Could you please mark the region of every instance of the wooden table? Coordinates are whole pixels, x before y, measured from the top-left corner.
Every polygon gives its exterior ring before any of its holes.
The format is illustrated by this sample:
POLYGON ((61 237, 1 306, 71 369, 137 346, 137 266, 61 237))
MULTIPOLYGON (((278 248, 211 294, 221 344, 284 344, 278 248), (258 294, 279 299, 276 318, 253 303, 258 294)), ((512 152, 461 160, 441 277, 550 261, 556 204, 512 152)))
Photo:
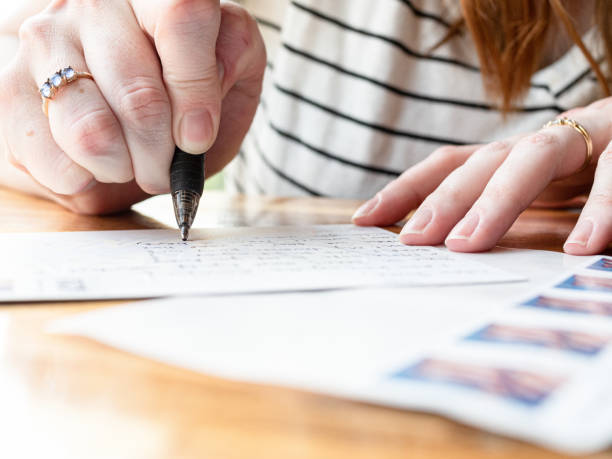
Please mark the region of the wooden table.
MULTIPOLYGON (((0 306, 0 458, 23 458, 148 458, 239 458, 243 459, 336 458, 470 458, 555 458, 564 456, 513 440, 482 432, 436 416, 392 409, 282 388, 227 381, 139 358, 82 338, 47 335, 43 330, 51 318, 111 305, 119 302, 90 302, 12 305, 0 306)), ((200 211, 206 225, 249 225, 347 223, 358 203, 340 200, 247 198, 208 193, 200 211)), ((104 218, 76 216, 51 203, 0 189, 0 232, 135 229, 164 227, 154 216, 133 212, 104 218)), ((565 211, 530 211, 523 214, 500 244, 506 246, 559 250, 577 217, 576 213, 565 211)), ((591 457, 612 458, 612 451, 591 457)))

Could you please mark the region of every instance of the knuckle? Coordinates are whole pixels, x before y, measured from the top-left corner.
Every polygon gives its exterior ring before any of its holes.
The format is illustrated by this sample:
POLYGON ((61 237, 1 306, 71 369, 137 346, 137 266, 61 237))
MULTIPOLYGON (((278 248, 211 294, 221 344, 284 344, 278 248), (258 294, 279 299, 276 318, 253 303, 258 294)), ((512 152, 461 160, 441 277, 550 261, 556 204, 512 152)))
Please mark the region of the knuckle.
POLYGON ((527 146, 534 145, 539 146, 543 146, 556 144, 557 140, 555 136, 549 133, 545 132, 536 132, 538 133, 531 134, 520 140, 516 145, 527 146))
POLYGON ((437 148, 431 155, 439 159, 445 159, 454 157, 457 153, 457 148, 452 146, 444 146, 437 148))
POLYGON ((184 75, 165 70, 164 77, 167 84, 184 97, 187 96, 191 98, 200 100, 214 95, 220 100, 220 91, 218 83, 218 75, 216 66, 210 66, 200 73, 198 78, 189 78, 184 75))
POLYGON ((47 43, 52 37, 54 33, 55 25, 50 15, 39 14, 29 18, 22 23, 19 29, 19 40, 26 43, 47 43))
POLYGON ((149 130, 153 128, 159 127, 160 123, 168 124, 170 116, 170 110, 169 101, 164 91, 150 82, 139 80, 127 84, 123 87, 119 96, 119 118, 133 128, 139 130, 149 130))
POLYGON ((535 156, 541 156, 548 158, 555 155, 558 150, 558 139, 552 134, 545 132, 536 132, 538 133, 531 134, 519 140, 512 150, 512 154, 515 155, 519 154, 521 155, 525 154, 532 158, 535 156))
POLYGON ((477 152, 493 153, 507 151, 511 148, 510 142, 506 141, 496 141, 489 144, 485 145, 477 150, 477 152))
POLYGON ((511 142, 503 140, 505 141, 497 141, 484 145, 476 150, 474 152, 466 161, 464 164, 473 164, 480 161, 484 158, 499 155, 506 155, 511 150, 512 146, 511 142))
POLYGON ((433 161, 438 162, 436 163, 451 164, 457 166, 461 165, 465 160, 465 154, 458 148, 454 146, 442 146, 437 149, 433 152, 431 156, 433 161))
POLYGON ((112 113, 105 109, 100 109, 90 112, 76 120, 71 129, 74 144, 79 151, 79 153, 94 156, 102 156, 108 153, 109 149, 120 140, 121 133, 116 120, 112 113))

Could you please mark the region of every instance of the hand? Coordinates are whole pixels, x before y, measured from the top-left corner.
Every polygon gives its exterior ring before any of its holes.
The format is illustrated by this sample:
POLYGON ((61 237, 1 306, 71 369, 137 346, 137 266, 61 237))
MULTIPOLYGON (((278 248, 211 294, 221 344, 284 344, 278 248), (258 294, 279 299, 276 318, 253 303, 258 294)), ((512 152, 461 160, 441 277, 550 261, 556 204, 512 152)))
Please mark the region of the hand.
POLYGON ((266 61, 264 45, 255 22, 245 10, 234 4, 220 4, 219 0, 53 0, 45 11, 27 20, 20 29, 20 48, 15 59, 0 75, 4 88, 0 96, 0 111, 5 114, 0 121, 1 146, 10 165, 0 165, 0 179, 3 183, 47 196, 78 212, 99 213, 121 210, 151 194, 169 191, 169 168, 176 144, 185 151, 196 154, 207 151, 207 174, 216 173, 235 155, 257 108, 266 61), (54 72, 69 65, 78 71, 91 72, 96 81, 81 79, 62 89, 49 104, 49 119, 42 112, 38 89, 54 72))
POLYGON ((405 172, 359 209, 352 219, 359 225, 390 225, 401 219, 412 209, 418 208, 401 232, 400 241, 410 245, 436 245, 444 242, 450 250, 462 252, 476 252, 492 249, 523 210, 535 201, 548 204, 567 202, 572 198, 592 190, 577 223, 564 246, 565 252, 576 255, 596 254, 604 250, 612 240, 612 105, 612 97, 595 102, 587 107, 572 110, 562 115, 576 121, 585 127, 593 141, 593 155, 589 168, 576 175, 584 162, 586 154, 586 141, 579 132, 568 126, 554 126, 529 134, 490 144, 440 148, 425 160, 405 172))

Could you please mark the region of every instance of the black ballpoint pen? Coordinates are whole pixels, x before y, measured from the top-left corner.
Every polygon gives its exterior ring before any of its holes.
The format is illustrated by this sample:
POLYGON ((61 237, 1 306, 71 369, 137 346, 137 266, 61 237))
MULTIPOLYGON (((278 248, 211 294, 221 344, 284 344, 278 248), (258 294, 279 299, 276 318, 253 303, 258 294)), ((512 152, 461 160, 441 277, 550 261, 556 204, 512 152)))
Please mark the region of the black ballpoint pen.
POLYGON ((202 195, 205 181, 205 154, 194 155, 185 152, 176 147, 170 170, 171 193, 176 220, 179 228, 182 240, 185 241, 189 238, 189 232, 196 215, 200 199, 202 195))

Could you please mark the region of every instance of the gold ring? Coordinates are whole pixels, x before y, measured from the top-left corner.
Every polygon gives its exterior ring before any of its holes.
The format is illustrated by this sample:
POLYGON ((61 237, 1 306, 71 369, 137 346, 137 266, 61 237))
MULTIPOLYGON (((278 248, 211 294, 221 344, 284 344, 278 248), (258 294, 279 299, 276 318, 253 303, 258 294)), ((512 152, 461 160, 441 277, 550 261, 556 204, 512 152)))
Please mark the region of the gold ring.
POLYGON ((542 128, 543 129, 554 126, 567 126, 571 127, 580 133, 584 139, 586 144, 587 150, 585 159, 582 165, 575 173, 575 175, 585 170, 590 165, 593 153, 593 144, 592 139, 590 135, 583 125, 572 119, 564 117, 552 120, 546 123, 542 128))
POLYGON ((44 114, 48 117, 48 104, 56 95, 60 89, 76 81, 81 78, 86 78, 94 81, 93 75, 87 72, 77 72, 71 67, 66 67, 52 75, 41 87, 39 91, 42 97, 42 109, 44 114))

